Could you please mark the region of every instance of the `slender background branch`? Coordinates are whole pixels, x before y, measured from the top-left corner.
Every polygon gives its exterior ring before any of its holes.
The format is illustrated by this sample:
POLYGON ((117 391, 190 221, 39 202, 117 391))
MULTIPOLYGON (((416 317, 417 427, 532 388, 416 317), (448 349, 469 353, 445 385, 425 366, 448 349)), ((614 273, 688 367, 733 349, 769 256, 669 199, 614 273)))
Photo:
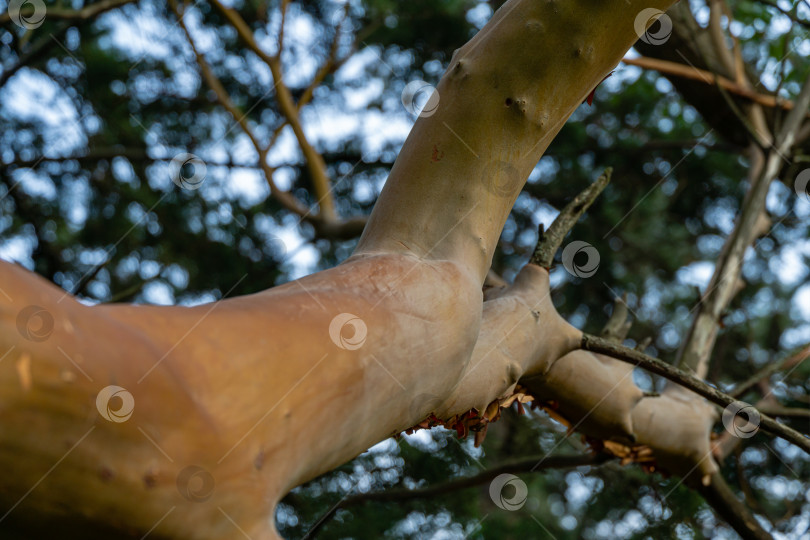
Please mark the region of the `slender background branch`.
POLYGON ((417 489, 396 489, 387 491, 362 494, 344 498, 323 515, 307 533, 302 540, 313 539, 315 535, 338 510, 345 509, 369 502, 402 502, 414 499, 429 498, 480 485, 490 481, 502 474, 534 473, 552 469, 565 469, 583 466, 594 466, 603 464, 616 458, 606 454, 557 456, 539 456, 527 458, 486 470, 474 476, 461 478, 417 489))
MULTIPOLYGON (((663 377, 692 391, 702 396, 711 402, 724 407, 728 406, 736 401, 733 397, 718 390, 690 374, 680 370, 662 361, 635 350, 599 337, 583 334, 581 345, 582 349, 601 354, 635 365, 663 377)), ((789 427, 782 424, 765 414, 760 412, 760 428, 788 441, 810 454, 810 439, 789 427)))

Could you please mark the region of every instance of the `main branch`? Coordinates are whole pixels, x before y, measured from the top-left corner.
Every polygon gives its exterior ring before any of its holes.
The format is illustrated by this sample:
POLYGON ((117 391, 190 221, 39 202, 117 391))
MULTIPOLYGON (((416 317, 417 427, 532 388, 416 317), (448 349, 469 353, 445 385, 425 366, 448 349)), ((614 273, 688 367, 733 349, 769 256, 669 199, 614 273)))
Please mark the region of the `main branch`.
MULTIPOLYGON (((700 395, 715 404, 725 407, 737 401, 731 396, 716 389, 690 374, 680 370, 656 358, 649 356, 642 352, 609 341, 599 337, 583 334, 581 345, 582 349, 602 354, 634 365, 661 376, 700 395)), ((810 454, 810 437, 803 435, 789 427, 760 412, 761 428, 795 445, 810 454)))

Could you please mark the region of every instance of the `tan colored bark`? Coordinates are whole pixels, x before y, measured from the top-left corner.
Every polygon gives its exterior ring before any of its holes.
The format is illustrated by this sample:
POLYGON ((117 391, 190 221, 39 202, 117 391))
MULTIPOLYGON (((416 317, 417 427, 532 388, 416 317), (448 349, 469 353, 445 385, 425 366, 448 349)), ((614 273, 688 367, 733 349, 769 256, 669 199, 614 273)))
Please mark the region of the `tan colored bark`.
POLYGON ((593 438, 619 442, 626 445, 641 444, 652 448, 657 468, 682 477, 693 476, 702 481, 719 470, 711 454, 710 435, 718 416, 716 408, 701 397, 677 385, 669 385, 659 396, 645 396, 632 380, 633 365, 602 355, 576 349, 582 334, 560 318, 550 301, 548 275, 545 269, 529 264, 521 271, 513 285, 504 289, 497 298, 484 303, 482 327, 471 363, 454 398, 439 411, 439 417, 445 418, 474 407, 483 412, 490 400, 509 394, 517 381, 528 387, 539 401, 553 404, 555 414, 565 419, 572 429, 593 438), (519 307, 505 307, 513 302, 519 307), (488 395, 481 388, 490 388, 488 395))
POLYGON ((483 412, 494 399, 509 396, 518 382, 532 376, 546 373, 555 360, 578 347, 581 337, 581 332, 569 324, 559 315, 551 302, 548 271, 530 263, 521 270, 513 284, 501 290, 497 297, 484 302, 482 326, 471 359, 451 396, 435 412, 441 418, 447 418, 474 408, 483 412))
MULTIPOLYGON (((499 10, 481 33, 456 53, 438 88, 442 100, 436 115, 418 120, 403 148, 354 255, 340 266, 258 294, 190 308, 113 305, 87 307, 14 265, 0 264, 3 290, 13 291, 12 301, 1 304, 0 347, 9 353, 0 364, 0 427, 5 444, 0 451, 0 468, 10 472, 0 492, 9 520, 27 528, 77 522, 84 533, 92 525, 122 536, 213 539, 234 537, 236 525, 256 540, 278 538, 271 523, 275 503, 291 488, 345 462, 393 432, 410 426, 415 413, 406 405, 419 393, 447 396, 463 386, 471 403, 483 403, 497 391, 488 385, 458 385, 471 368, 482 315, 482 285, 504 221, 529 172, 566 119, 635 41, 634 18, 643 7, 666 8, 672 1, 580 2, 512 0, 499 10), (107 385, 120 385, 132 394, 136 409, 126 422, 107 422, 96 409, 96 395, 107 385), (40 305, 54 318, 53 332, 44 342, 27 341, 15 327, 21 308, 40 305), (192 502, 177 487, 188 466, 199 467, 215 483, 208 499, 192 502), (354 347, 356 336, 330 335, 330 324, 342 313, 362 319, 368 333, 361 347, 354 347), (435 146, 445 156, 438 162, 430 160, 435 146)), ((563 330, 520 345, 522 359, 513 375, 540 372, 550 359, 570 348, 573 333, 556 314, 547 311, 520 331, 527 340, 531 330, 563 330)), ((530 269, 515 288, 536 295, 544 278, 542 270, 530 269)), ((524 303, 506 298, 501 307, 525 313, 524 303)), ((491 357, 483 355, 480 373, 489 373, 491 357)), ((502 381, 504 365, 491 372, 502 381)))
POLYGON ((619 61, 637 37, 633 28, 635 17, 645 7, 665 8, 673 2, 589 3, 552 1, 531 3, 512 0, 499 9, 481 32, 455 53, 437 88, 440 103, 435 114, 418 119, 401 152, 410 159, 397 159, 358 246, 358 253, 382 251, 413 254, 423 257, 461 261, 483 282, 503 224, 524 182, 553 137, 587 95, 619 61), (444 157, 438 163, 431 160, 434 148, 444 157))
POLYGON ((639 57, 637 58, 626 58, 621 61, 625 64, 658 71, 667 74, 703 82, 709 85, 716 85, 736 95, 744 97, 762 106, 787 110, 792 110, 794 106, 792 101, 781 99, 777 96, 762 94, 758 93, 743 85, 717 74, 691 66, 660 59, 648 57, 639 57))
POLYGON ((679 365, 695 371, 698 377, 704 377, 708 370, 709 358, 719 331, 721 317, 733 297, 739 290, 738 282, 741 278, 745 251, 759 236, 767 234, 771 228, 766 213, 766 200, 771 182, 782 168, 785 155, 790 153, 796 140, 796 136, 805 118, 810 101, 810 77, 808 75, 796 100, 796 108, 790 112, 776 137, 775 144, 766 154, 752 142, 750 149, 752 165, 749 173, 750 187, 741 206, 741 213, 732 232, 727 239, 717 263, 714 274, 701 298, 699 309, 683 342, 678 361, 679 365))

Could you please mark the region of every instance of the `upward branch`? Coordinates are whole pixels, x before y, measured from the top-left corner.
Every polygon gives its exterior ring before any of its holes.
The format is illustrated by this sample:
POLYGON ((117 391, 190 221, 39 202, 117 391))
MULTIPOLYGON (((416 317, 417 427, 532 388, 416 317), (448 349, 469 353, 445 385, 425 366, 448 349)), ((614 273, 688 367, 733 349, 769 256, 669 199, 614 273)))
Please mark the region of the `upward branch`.
MULTIPOLYGON (((280 111, 292 129, 304 158, 313 183, 313 188, 323 219, 329 222, 337 221, 337 217, 326 164, 323 157, 314 147, 305 134, 299 114, 299 108, 284 80, 281 58, 281 53, 283 46, 283 25, 286 18, 286 2, 281 4, 282 24, 279 34, 278 54, 274 55, 267 54, 258 44, 253 33, 248 25, 238 12, 232 8, 226 6, 218 0, 212 0, 212 4, 229 22, 234 28, 240 37, 259 58, 267 64, 273 77, 276 96, 280 111)), ((339 27, 335 31, 340 34, 339 27)))
POLYGON ((169 4, 174 13, 194 55, 204 81, 214 92, 223 108, 228 112, 250 140, 259 157, 259 165, 264 173, 272 195, 287 209, 301 216, 309 215, 309 210, 298 201, 293 195, 278 188, 274 180, 274 170, 267 162, 266 155, 268 149, 262 145, 249 123, 248 118, 235 104, 219 79, 214 73, 203 54, 198 48, 184 20, 186 3, 181 10, 177 0, 169 0, 169 4))
POLYGON ((456 51, 444 75, 427 102, 429 108, 413 115, 419 116, 392 169, 354 254, 358 255, 385 252, 411 255, 427 260, 453 261, 483 284, 504 225, 525 181, 550 143, 573 112, 638 39, 634 21, 643 8, 667 9, 673 0, 614 2, 541 2, 526 0, 513 0, 504 4, 476 37, 456 51))
POLYGON ((559 248, 564 238, 581 216, 591 205, 609 182, 612 174, 612 168, 608 167, 596 181, 580 193, 564 207, 545 233, 541 223, 538 242, 529 263, 545 268, 550 268, 555 254, 559 248))
POLYGON ((809 74, 795 102, 796 106, 789 114, 765 160, 752 168, 750 189, 744 200, 740 216, 732 232, 727 239, 713 275, 680 352, 678 363, 679 367, 691 369, 700 377, 704 377, 707 371, 709 359, 718 333, 721 316, 736 292, 736 286, 741 274, 745 250, 755 239, 758 233, 757 224, 765 208, 765 202, 772 179, 776 177, 782 167, 782 157, 790 152, 810 104, 810 76, 809 74))

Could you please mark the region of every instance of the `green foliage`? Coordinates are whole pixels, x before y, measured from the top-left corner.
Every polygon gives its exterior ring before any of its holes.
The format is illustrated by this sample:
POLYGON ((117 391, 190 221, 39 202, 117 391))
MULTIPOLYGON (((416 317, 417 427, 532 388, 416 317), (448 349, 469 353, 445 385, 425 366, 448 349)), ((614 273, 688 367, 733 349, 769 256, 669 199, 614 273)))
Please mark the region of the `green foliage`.
MULTIPOLYGON (((249 142, 201 81, 190 50, 164 2, 141 0, 82 23, 47 20, 33 33, 6 22, 0 28, 3 76, 0 97, 0 256, 18 261, 91 303, 116 301, 192 303, 261 290, 346 259, 356 241, 323 240, 270 197, 249 142), (200 155, 208 167, 204 186, 191 192, 171 182, 168 163, 182 151, 200 155), (18 61, 26 64, 10 78, 4 76, 18 61), (42 35, 47 43, 29 55, 42 35)), ((492 267, 509 279, 529 257, 540 220, 548 225, 556 210, 611 165, 614 179, 569 237, 597 246, 602 262, 595 278, 571 278, 560 265, 553 270, 554 303, 568 320, 594 333, 605 323, 614 296, 626 292, 636 320, 631 339, 655 338, 651 352, 672 360, 711 269, 742 200, 747 162, 740 149, 721 139, 660 75, 623 66, 597 90, 594 106, 583 105, 556 138, 525 187, 506 226, 492 267)), ((338 52, 343 56, 357 37, 360 51, 341 71, 327 77, 301 116, 328 165, 339 213, 344 217, 368 214, 403 141, 404 130, 387 132, 378 126, 405 126, 413 119, 401 108, 400 91, 411 79, 437 81, 450 58, 500 3, 469 0, 351 1, 338 52)), ((529 500, 519 512, 502 511, 492 503, 485 485, 422 500, 370 502, 340 512, 322 528, 318 538, 644 538, 700 538, 729 533, 696 494, 673 480, 614 465, 520 475, 529 487, 529 500)), ((297 539, 347 494, 437 484, 521 457, 583 451, 579 440, 538 412, 522 418, 508 412, 491 430, 481 451, 441 430, 384 444, 288 495, 276 516, 280 532, 297 539)), ((743 272, 748 286, 737 296, 725 319, 710 374, 713 383, 730 385, 808 340, 807 310, 798 310, 797 293, 809 273, 807 252, 808 212, 799 210, 790 175, 774 186, 768 206, 776 226, 752 251, 743 272)), ((281 122, 269 71, 205 1, 191 8, 187 19, 212 68, 264 142, 281 122)), ((735 489, 749 488, 757 508, 789 536, 807 513, 808 459, 763 435, 746 441, 739 456, 731 456, 722 471, 735 489)), ((798 26, 773 25, 786 19, 761 2, 734 2, 746 61, 778 82, 784 98, 796 94, 808 45, 798 26)), ((290 3, 283 60, 289 86, 296 98, 303 93, 317 66, 326 59, 343 6, 324 0, 290 3)), ((292 194, 314 206, 308 174, 287 133, 269 157, 292 194)), ((278 4, 246 0, 235 5, 271 52, 279 26, 278 4)), ((787 407, 808 406, 810 363, 804 363, 783 380, 774 377, 774 394, 787 407)))

